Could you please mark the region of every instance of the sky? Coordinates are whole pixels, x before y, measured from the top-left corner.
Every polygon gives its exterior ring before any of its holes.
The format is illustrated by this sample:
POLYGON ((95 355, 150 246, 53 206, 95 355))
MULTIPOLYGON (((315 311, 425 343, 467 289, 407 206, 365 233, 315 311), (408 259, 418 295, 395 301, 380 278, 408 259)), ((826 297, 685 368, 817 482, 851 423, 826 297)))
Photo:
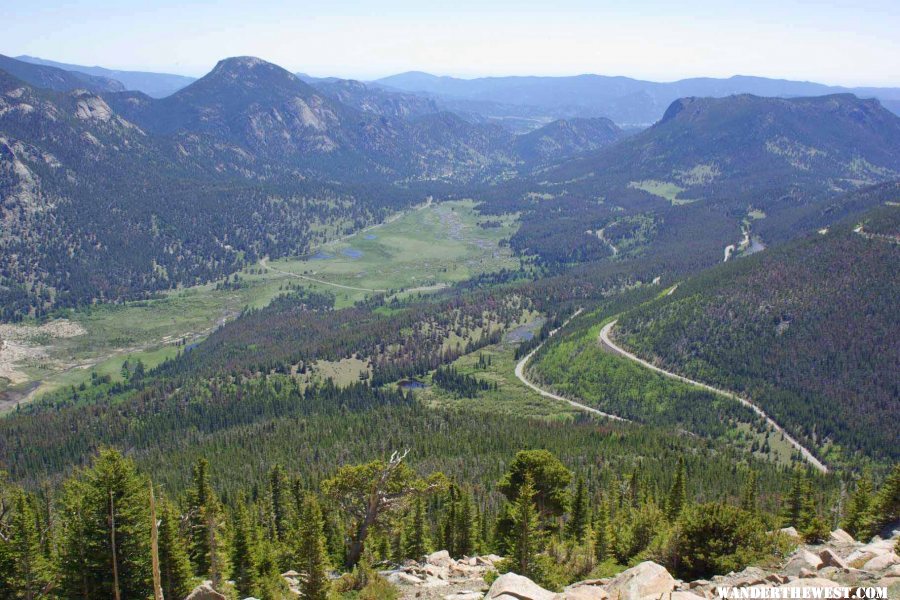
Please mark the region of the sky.
POLYGON ((665 81, 697 76, 726 77, 738 74, 814 81, 836 85, 900 86, 900 0, 761 0, 738 2, 703 0, 613 2, 605 0, 460 0, 433 2, 426 0, 295 1, 256 0, 201 2, 166 0, 3 0, 0 53, 12 56, 26 54, 60 62, 201 76, 225 56, 252 55, 310 75, 370 79, 411 70, 463 77, 514 75, 568 75, 591 73, 665 81))

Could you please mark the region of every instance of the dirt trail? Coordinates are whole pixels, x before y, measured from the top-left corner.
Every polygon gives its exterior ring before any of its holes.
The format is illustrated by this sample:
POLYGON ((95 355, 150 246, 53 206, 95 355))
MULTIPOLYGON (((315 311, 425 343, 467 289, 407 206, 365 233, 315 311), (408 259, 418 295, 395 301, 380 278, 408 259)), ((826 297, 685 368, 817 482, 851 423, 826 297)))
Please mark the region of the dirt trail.
MULTIPOLYGON (((515 368, 515 375, 525 385, 542 396, 566 403, 577 409, 603 417, 619 421, 627 421, 627 419, 601 411, 578 402, 543 389, 528 380, 525 376, 525 369, 527 364, 534 355, 546 342, 545 340, 519 361, 515 368)), ((558 328, 553 330, 549 334, 548 339, 554 335, 562 328, 583 311, 579 309, 558 328)))
POLYGON ((602 345, 611 351, 665 376, 693 385, 737 401, 749 408, 764 419, 774 430, 782 434, 787 442, 801 453, 804 459, 820 472, 828 473, 827 467, 820 461, 805 447, 789 434, 763 410, 748 400, 732 392, 714 387, 709 385, 665 370, 656 366, 615 344, 610 337, 611 332, 618 320, 613 320, 601 329, 599 340, 602 345))

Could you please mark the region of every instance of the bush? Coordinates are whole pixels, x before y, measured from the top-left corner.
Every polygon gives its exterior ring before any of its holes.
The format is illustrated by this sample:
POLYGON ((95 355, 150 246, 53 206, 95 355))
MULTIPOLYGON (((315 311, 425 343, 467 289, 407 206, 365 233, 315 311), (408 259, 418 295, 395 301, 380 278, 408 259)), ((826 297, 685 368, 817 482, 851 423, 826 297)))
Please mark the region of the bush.
POLYGON ((753 513, 722 503, 709 503, 688 507, 679 519, 673 540, 670 567, 682 579, 696 579, 743 569, 749 564, 765 557, 771 550, 771 544, 762 522, 753 513))

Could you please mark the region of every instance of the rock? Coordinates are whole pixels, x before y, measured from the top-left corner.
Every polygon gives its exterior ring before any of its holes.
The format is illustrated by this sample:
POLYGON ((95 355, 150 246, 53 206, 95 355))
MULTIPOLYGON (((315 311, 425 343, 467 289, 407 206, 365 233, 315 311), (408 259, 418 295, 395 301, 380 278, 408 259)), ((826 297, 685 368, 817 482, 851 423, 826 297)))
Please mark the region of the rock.
POLYGON ((821 560, 821 564, 818 569, 821 569, 827 567, 834 567, 840 569, 845 569, 849 566, 843 560, 829 548, 826 548, 819 552, 818 556, 821 560))
POLYGON ((207 581, 198 586, 192 590, 185 600, 228 600, 225 596, 216 591, 212 586, 211 582, 207 581))
POLYGON ((427 576, 422 584, 421 583, 422 587, 430 588, 450 586, 449 581, 435 577, 431 576, 427 576))
POLYGON ((817 577, 817 574, 811 570, 807 568, 801 568, 799 572, 798 577, 802 579, 814 578, 817 577))
POLYGON ((294 570, 290 570, 281 574, 282 577, 289 578, 298 578, 300 575, 300 573, 294 570))
POLYGON ((839 528, 832 532, 829 537, 829 541, 836 544, 844 545, 855 544, 856 540, 848 533, 844 530, 839 528))
POLYGON ((896 564, 891 567, 884 573, 884 577, 900 577, 900 564, 896 564))
POLYGON ((864 564, 862 568, 867 571, 880 571, 885 570, 894 565, 900 563, 900 557, 896 554, 892 552, 888 552, 874 557, 864 564))
POLYGON ((448 551, 443 550, 427 555, 425 562, 429 564, 438 566, 449 567, 451 563, 455 562, 449 555, 448 551))
POLYGON ((696 589, 696 588, 709 586, 711 583, 710 581, 701 579, 700 580, 693 581, 688 584, 690 589, 696 589))
POLYGON ((849 555, 844 559, 845 563, 854 568, 860 568, 867 562, 876 556, 876 554, 869 552, 865 552, 858 550, 856 550, 849 555))
MULTIPOLYGON (((688 591, 675 591, 661 596, 666 600, 705 600, 705 597, 693 593, 688 591)), ((658 595, 648 595, 640 600, 659 600, 660 596, 658 595)))
POLYGON ((651 561, 645 561, 617 575, 606 587, 610 597, 619 600, 638 600, 650 595, 660 596, 674 590, 676 583, 675 579, 671 576, 665 568, 651 561))
POLYGON ((581 583, 577 583, 567 587, 562 593, 555 595, 554 600, 607 600, 609 596, 608 592, 603 588, 596 585, 585 584, 581 583))
POLYGON ((526 577, 521 576, 514 573, 506 573, 497 578, 493 583, 484 600, 491 600, 495 599, 506 600, 554 600, 555 594, 541 587, 526 577))
POLYGON ((798 579, 779 586, 779 589, 806 588, 840 588, 845 587, 840 584, 823 578, 809 578, 807 579, 798 579))
POLYGON ((446 566, 438 566, 434 564, 427 563, 422 567, 421 571, 427 575, 433 577, 444 580, 449 579, 449 568, 446 566))
POLYGON ((483 596, 482 592, 476 591, 471 591, 466 590, 457 592, 443 596, 444 600, 482 600, 483 596))
POLYGON ((423 584, 425 580, 414 575, 400 571, 387 575, 387 579, 391 584, 398 585, 419 585, 423 584))
POLYGON ((793 538, 800 538, 798 531, 793 527, 787 527, 779 530, 780 532, 789 536, 793 538))
POLYGON ((797 576, 804 569, 811 571, 817 570, 823 561, 816 555, 810 552, 804 548, 800 548, 793 554, 783 570, 786 574, 797 576))

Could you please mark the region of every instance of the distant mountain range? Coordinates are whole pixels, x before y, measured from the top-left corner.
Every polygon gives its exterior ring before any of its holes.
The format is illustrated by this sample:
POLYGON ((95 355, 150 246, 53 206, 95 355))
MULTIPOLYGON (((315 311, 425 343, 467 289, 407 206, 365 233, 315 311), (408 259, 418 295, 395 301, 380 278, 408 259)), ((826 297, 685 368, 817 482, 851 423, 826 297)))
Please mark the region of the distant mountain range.
POLYGON ((59 68, 64 70, 117 81, 121 83, 123 89, 133 91, 140 91, 154 98, 161 98, 171 94, 193 82, 196 78, 173 74, 135 71, 116 70, 95 66, 86 66, 63 63, 24 55, 14 57, 20 61, 40 65, 59 68))
POLYGON ((564 77, 495 77, 468 79, 436 76, 421 72, 409 72, 380 79, 374 82, 392 89, 426 94, 442 99, 479 104, 487 111, 491 105, 501 105, 509 112, 511 106, 520 107, 524 115, 543 111, 546 115, 569 116, 606 116, 621 126, 645 126, 656 122, 673 101, 682 97, 722 97, 739 94, 749 94, 771 97, 818 96, 849 92, 863 98, 878 98, 890 109, 900 115, 900 88, 845 88, 815 83, 742 76, 725 79, 709 78, 695 78, 666 83, 645 81, 624 77, 613 77, 598 75, 584 75, 564 77))
POLYGON ((3 227, 0 231, 0 305, 9 317, 96 300, 131 298, 146 292, 215 279, 261 257, 302 253, 321 233, 316 224, 339 219, 353 229, 431 196, 479 198, 494 212, 520 212, 524 223, 511 246, 530 255, 554 254, 559 265, 601 257, 609 251, 598 235, 584 236, 611 219, 677 205, 668 223, 701 218, 705 206, 719 210, 724 236, 750 204, 779 217, 762 221, 766 226, 798 222, 801 191, 804 210, 835 194, 900 176, 900 119, 875 102, 844 95, 797 99, 763 98, 745 95, 718 99, 688 98, 675 101, 657 125, 628 138, 611 120, 599 117, 560 119, 519 135, 493 121, 447 111, 438 101, 369 84, 335 79, 306 81, 278 66, 250 56, 222 59, 210 73, 163 99, 127 90, 111 80, 3 57, 0 72, 0 189, 3 227), (686 201, 703 210, 680 207, 686 201))
MULTIPOLYGON (((329 96, 360 110, 403 116, 444 111, 455 112, 467 120, 477 122, 495 122, 517 133, 524 133, 558 119, 607 117, 623 128, 643 128, 659 120, 671 102, 683 97, 721 97, 743 94, 771 97, 801 97, 851 93, 861 98, 877 98, 886 108, 900 115, 900 88, 857 87, 851 88, 808 82, 745 76, 726 78, 691 78, 667 83, 593 74, 553 77, 523 76, 464 79, 433 75, 422 72, 408 72, 369 82, 362 82, 332 77, 313 77, 304 73, 295 73, 299 78, 329 96), (378 92, 379 88, 399 93, 386 102, 378 92)), ((122 89, 142 92, 157 99, 168 96, 193 82, 195 78, 172 74, 117 70, 70 64, 23 55, 16 60, 121 82, 122 89)))

